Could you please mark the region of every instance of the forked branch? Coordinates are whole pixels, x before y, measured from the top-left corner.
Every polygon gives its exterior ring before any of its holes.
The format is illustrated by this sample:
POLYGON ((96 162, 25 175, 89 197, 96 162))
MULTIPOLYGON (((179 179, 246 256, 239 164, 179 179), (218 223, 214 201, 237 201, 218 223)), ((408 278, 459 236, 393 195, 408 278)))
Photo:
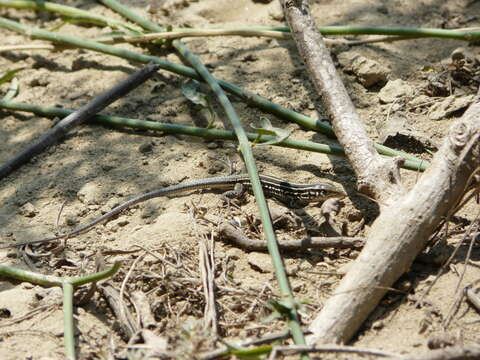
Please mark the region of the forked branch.
POLYGON ((385 293, 402 274, 408 271, 414 259, 425 246, 430 236, 440 223, 460 201, 468 185, 472 172, 480 166, 480 123, 477 118, 480 108, 478 97, 462 118, 452 125, 442 146, 435 156, 430 166, 410 192, 405 191, 400 181, 397 161, 386 160, 375 154, 372 148, 372 142, 368 137, 336 73, 332 62, 321 36, 316 30, 306 0, 282 0, 286 16, 289 23, 296 43, 317 89, 326 103, 331 116, 334 129, 359 179, 359 189, 380 201, 381 214, 372 225, 364 248, 352 267, 309 328, 313 333, 308 343, 346 343, 354 334, 385 293))

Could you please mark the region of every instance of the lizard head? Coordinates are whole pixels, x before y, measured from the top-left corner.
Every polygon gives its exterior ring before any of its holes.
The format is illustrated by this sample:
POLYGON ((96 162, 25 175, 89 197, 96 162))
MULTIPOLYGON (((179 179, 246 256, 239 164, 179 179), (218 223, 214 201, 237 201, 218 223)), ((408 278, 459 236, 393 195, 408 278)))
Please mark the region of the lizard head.
POLYGON ((330 198, 337 198, 341 199, 346 197, 348 195, 341 189, 334 184, 326 183, 320 183, 316 184, 302 185, 301 190, 296 192, 294 197, 291 198, 288 206, 292 208, 297 208, 304 207, 311 203, 316 203, 323 202, 330 198))
POLYGON ((314 184, 310 185, 304 199, 309 201, 307 202, 322 202, 330 198, 345 198, 347 195, 345 191, 337 186, 333 184, 327 183, 323 183, 319 184, 314 184))

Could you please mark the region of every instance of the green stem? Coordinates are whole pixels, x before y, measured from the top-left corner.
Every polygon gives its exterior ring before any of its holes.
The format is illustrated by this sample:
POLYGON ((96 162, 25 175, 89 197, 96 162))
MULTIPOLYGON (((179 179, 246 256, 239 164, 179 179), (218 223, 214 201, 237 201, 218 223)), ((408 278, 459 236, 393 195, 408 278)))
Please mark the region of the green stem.
MULTIPOLYGON (((368 26, 324 26, 317 28, 323 35, 383 35, 398 36, 416 38, 434 37, 439 38, 447 38, 468 41, 476 40, 480 39, 480 31, 476 30, 475 31, 465 30, 427 28, 405 27, 368 26)), ((268 27, 258 26, 250 28, 256 30, 277 31, 289 33, 290 29, 287 27, 268 27)))
POLYGON ((84 277, 77 277, 67 278, 63 281, 67 281, 74 286, 79 286, 84 285, 88 283, 97 282, 101 280, 112 276, 120 269, 121 263, 117 261, 109 268, 105 270, 95 273, 83 276, 84 277))
MULTIPOLYGON (((414 38, 423 38, 427 37, 446 38, 468 41, 476 40, 480 39, 480 31, 426 28, 407 27, 363 26, 322 26, 317 29, 324 35, 387 35, 414 38)), ((138 32, 141 30, 126 23, 87 11, 67 6, 45 1, 21 0, 0 0, 0 7, 7 7, 19 9, 41 10, 58 13, 73 19, 84 21, 97 24, 110 26, 114 28, 129 29, 138 32)), ((193 28, 173 28, 172 31, 175 32, 202 30, 220 30, 245 32, 256 31, 270 31, 286 33, 290 32, 288 27, 251 26, 246 27, 238 26, 240 27, 203 29, 193 28)))
POLYGON ((391 35, 416 38, 430 37, 455 39, 469 41, 480 39, 480 31, 465 31, 441 29, 427 28, 401 27, 386 27, 378 26, 380 27, 364 26, 330 26, 318 28, 323 35, 391 35))
MULTIPOLYGON (((32 28, 16 22, 0 17, 0 26, 19 33, 36 38, 100 52, 120 57, 125 59, 142 63, 147 63, 152 62, 158 64, 162 69, 173 72, 180 75, 199 80, 201 79, 194 69, 181 65, 172 63, 156 57, 137 53, 107 45, 70 36, 50 32, 43 30, 32 28)), ((271 113, 285 120, 295 122, 304 127, 322 132, 329 136, 335 137, 331 126, 321 121, 312 119, 304 115, 283 107, 268 100, 256 94, 246 91, 235 85, 221 79, 217 79, 220 85, 229 92, 237 96, 251 106, 255 106, 266 112, 271 113)), ((405 159, 411 160, 420 164, 422 161, 413 156, 400 151, 394 150, 379 144, 374 144, 375 147, 380 154, 391 156, 399 156, 405 159)))
MULTIPOLYGON (((98 123, 109 126, 116 126, 132 128, 142 130, 148 130, 168 133, 181 134, 215 140, 238 140, 233 131, 195 127, 166 123, 162 123, 145 120, 133 119, 100 114, 93 117, 91 120, 98 123)), ((302 150, 344 157, 345 155, 344 151, 340 146, 323 144, 314 142, 297 140, 288 138, 279 143, 272 144, 272 146, 276 146, 293 149, 302 150)), ((44 107, 37 105, 0 100, 0 108, 18 111, 30 112, 41 116, 50 117, 58 117, 62 118, 76 111, 52 107, 44 107)), ((423 171, 428 167, 428 162, 419 163, 406 159, 403 168, 415 171, 423 171)), ((259 141, 257 133, 247 133, 247 136, 250 141, 258 140, 261 144, 275 139, 274 137, 262 135, 259 141)))
POLYGON ((271 220, 270 212, 263 191, 257 168, 250 143, 238 117, 231 103, 214 77, 210 74, 206 68, 179 40, 175 40, 173 45, 179 52, 198 72, 216 95, 218 100, 222 106, 233 127, 239 143, 239 147, 245 161, 246 168, 250 178, 251 185, 257 204, 263 226, 263 231, 267 243, 267 247, 272 259, 274 269, 279 286, 281 295, 289 301, 289 305, 288 324, 291 329, 293 338, 296 344, 306 344, 300 324, 299 318, 295 304, 294 298, 279 249, 278 244, 271 220))
POLYGON ((74 286, 83 285, 87 283, 95 282, 110 276, 117 272, 121 264, 117 261, 111 268, 104 271, 82 277, 69 277, 63 278, 35 273, 30 271, 3 265, 0 265, 0 276, 8 277, 49 287, 56 286, 63 288, 63 305, 64 327, 64 338, 65 354, 67 359, 72 360, 76 359, 75 350, 74 329, 73 306, 73 292, 74 286))
POLYGON ((76 360, 75 349, 74 326, 73 307, 73 290, 74 288, 72 284, 68 282, 64 282, 62 287, 63 289, 63 306, 64 328, 64 339, 65 355, 68 360, 76 360))
MULTIPOLYGON (((168 32, 155 32, 147 35, 121 36, 113 36, 105 35, 102 40, 97 40, 106 43, 115 43, 124 41, 131 42, 149 42, 159 39, 166 39, 196 37, 231 36, 256 37, 267 37, 285 40, 291 40, 291 35, 289 31, 282 31, 269 27, 233 27, 231 28, 174 28, 168 32)), ((480 31, 469 31, 438 29, 420 28, 404 28, 366 27, 344 26, 341 30, 331 27, 320 27, 319 30, 324 35, 366 35, 371 34, 378 35, 391 36, 388 40, 402 40, 424 38, 448 38, 458 40, 471 41, 480 39, 480 31)))
POLYGON ((0 265, 0 275, 11 278, 40 285, 49 287, 56 286, 62 286, 62 279, 54 276, 46 275, 41 274, 30 271, 12 267, 3 265, 0 265))
MULTIPOLYGON (((254 158, 251 145, 241 124, 241 121, 227 96, 226 96, 216 78, 210 73, 202 62, 179 40, 173 40, 172 45, 182 56, 197 72, 201 77, 210 87, 217 97, 232 125, 239 142, 240 152, 242 153, 250 179, 253 192, 255 196, 261 219, 268 249, 272 259, 274 268, 281 293, 283 297, 289 300, 290 304, 290 313, 288 317, 289 323, 295 343, 300 344, 306 344, 301 327, 294 299, 280 252, 272 223, 270 214, 259 176, 257 167, 254 158)), ((128 19, 140 25, 144 28, 151 31, 164 31, 164 29, 146 19, 139 16, 114 0, 102 0, 102 2, 116 11, 128 19)))
POLYGON ((0 0, 0 7, 6 7, 20 9, 26 9, 40 11, 47 11, 60 14, 76 20, 107 26, 118 29, 125 29, 134 31, 138 33, 141 29, 133 27, 129 24, 96 14, 93 12, 45 1, 19 0, 0 0))

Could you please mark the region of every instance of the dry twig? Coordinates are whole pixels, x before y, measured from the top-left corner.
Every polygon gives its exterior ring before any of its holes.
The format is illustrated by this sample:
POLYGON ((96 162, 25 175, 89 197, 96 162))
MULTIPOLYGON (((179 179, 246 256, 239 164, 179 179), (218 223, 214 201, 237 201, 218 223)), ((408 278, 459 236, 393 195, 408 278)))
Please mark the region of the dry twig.
POLYGON ((444 349, 432 350, 418 356, 408 357, 409 360, 478 360, 480 357, 480 346, 476 345, 471 345, 469 346, 457 346, 444 349))
POLYGON ((105 283, 98 287, 99 292, 101 293, 113 311, 124 334, 126 338, 130 339, 136 334, 136 330, 135 321, 132 315, 129 311, 124 310, 120 301, 119 291, 114 288, 111 284, 105 283))
POLYGON ((392 359, 405 359, 405 357, 393 353, 372 349, 347 346, 324 345, 324 346, 315 347, 301 346, 283 346, 273 347, 272 351, 270 354, 269 359, 276 359, 277 354, 281 353, 286 354, 292 354, 308 352, 311 353, 343 353, 358 354, 375 356, 380 357, 386 357, 392 359))
MULTIPOLYGON (((282 250, 289 251, 300 251, 308 249, 317 249, 336 248, 340 249, 347 248, 361 248, 365 242, 365 238, 356 237, 352 238, 348 237, 308 237, 300 240, 279 240, 279 246, 282 250)), ((224 238, 234 243, 245 250, 252 251, 266 251, 267 247, 266 242, 262 240, 256 240, 248 238, 243 232, 232 225, 228 223, 222 223, 219 228, 218 233, 224 238)))
MULTIPOLYGON (((204 297, 205 297, 205 305, 204 316, 205 320, 204 327, 211 330, 214 334, 218 334, 218 327, 216 303, 214 273, 215 264, 214 253, 214 241, 209 242, 207 236, 201 236, 197 231, 197 235, 199 240, 199 264, 202 281, 204 297)), ((209 238, 213 240, 213 233, 209 238)))

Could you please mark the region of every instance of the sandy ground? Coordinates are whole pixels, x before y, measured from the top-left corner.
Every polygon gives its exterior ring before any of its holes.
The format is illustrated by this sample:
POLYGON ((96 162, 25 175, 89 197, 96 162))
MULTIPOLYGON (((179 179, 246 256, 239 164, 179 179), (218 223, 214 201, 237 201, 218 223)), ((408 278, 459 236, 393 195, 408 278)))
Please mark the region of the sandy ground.
MULTIPOLYGON (((226 207, 216 194, 197 194, 177 198, 158 198, 130 209, 113 220, 69 241, 65 251, 27 260, 15 250, 0 250, 0 262, 49 274, 73 276, 95 271, 95 255, 102 250, 106 263, 124 259, 121 271, 110 281, 118 289, 130 268, 125 290, 129 295, 139 290, 146 295, 156 323, 151 328, 164 343, 157 346, 176 357, 190 358, 218 347, 217 337, 242 341, 283 329, 282 321, 261 322, 271 314, 267 301, 279 295, 268 253, 245 251, 214 236, 220 219, 236 219, 251 237, 262 238, 252 196, 240 209, 226 207), (200 245, 205 243, 213 248, 218 326, 218 335, 204 325, 205 300, 200 276, 200 245)), ((85 125, 73 131, 63 143, 56 145, 5 179, 0 183, 0 243, 38 239, 76 227, 134 196, 166 185, 229 173, 228 161, 242 167, 235 143, 189 137, 85 125)), ((474 93, 479 83, 441 78, 452 65, 451 53, 465 43, 450 40, 426 39, 350 47, 337 45, 332 49, 341 75, 372 138, 384 142, 386 128, 393 122, 402 135, 388 137, 389 145, 428 160, 453 121, 462 114, 462 108, 442 112, 445 99, 452 93, 461 99, 474 93), (370 72, 380 74, 378 81, 371 84, 370 72), (385 86, 392 86, 394 95, 386 94, 385 86)), ((479 314, 462 299, 456 310, 457 291, 480 277, 478 247, 473 247, 473 255, 459 286, 467 246, 463 246, 418 308, 414 303, 428 289, 440 268, 432 254, 403 276, 370 317, 352 344, 400 353, 416 353, 432 347, 468 344, 479 342, 479 314)), ((215 75, 313 118, 327 119, 292 41, 261 38, 214 37, 184 40, 215 75)), ((139 65, 99 53, 74 49, 62 51, 21 51, 0 53, 1 71, 24 67, 18 74, 21 89, 16 101, 75 109, 138 69, 139 65)), ((0 283, 0 359, 63 359, 61 293, 29 284, 5 280, 0 283)), ((352 0, 348 1, 312 1, 312 10, 320 25, 385 25, 452 28, 478 26, 480 5, 471 1, 411 1, 352 0)), ((346 189, 351 195, 335 222, 345 224, 350 235, 358 228, 362 236, 375 216, 375 206, 354 194, 355 178, 347 162, 341 158, 275 147, 255 147, 254 152, 261 172, 296 182, 330 181, 346 189)), ((130 1, 128 6, 164 25, 199 27, 285 25, 278 2, 165 0, 147 12, 148 1, 130 1)), ((186 125, 207 126, 208 112, 196 108, 182 94, 180 86, 186 79, 163 72, 105 110, 107 114, 186 125)), ((307 302, 301 313, 305 327, 310 323, 359 251, 330 249, 285 253, 285 261, 296 297, 307 302)), ((81 359, 127 358, 127 339, 104 299, 97 294, 86 305, 78 306, 76 318, 78 348, 81 359)), ((29 114, 1 111, 0 116, 0 161, 4 162, 52 125, 52 120, 29 114)), ((246 127, 266 115, 275 126, 292 130, 292 138, 328 142, 323 135, 289 124, 233 99, 234 105, 246 127)), ((317 225, 322 222, 319 208, 309 206, 301 217, 311 223, 279 225, 279 238, 300 239, 307 234, 321 234, 317 225)), ((472 203, 458 216, 445 243, 436 249, 448 255, 463 237, 478 210, 472 203)), ((1 9, 0 15, 48 30, 61 23, 57 15, 1 9)), ((109 31, 95 26, 65 24, 60 32, 88 38, 109 31)), ((116 18, 115 14, 94 2, 66 1, 62 3, 116 18)), ((25 37, 0 29, 1 45, 29 43, 25 37)), ((216 128, 231 128, 217 104, 216 128)), ((181 62, 171 50, 161 50, 156 54, 174 62, 181 62)), ((469 47, 474 75, 477 65, 478 47, 469 47)), ((411 185, 417 180, 418 174, 403 170, 404 180, 411 185)), ((145 359, 151 352, 131 349, 130 355, 145 359)), ((150 50, 129 45, 117 45, 144 53, 150 50)))

